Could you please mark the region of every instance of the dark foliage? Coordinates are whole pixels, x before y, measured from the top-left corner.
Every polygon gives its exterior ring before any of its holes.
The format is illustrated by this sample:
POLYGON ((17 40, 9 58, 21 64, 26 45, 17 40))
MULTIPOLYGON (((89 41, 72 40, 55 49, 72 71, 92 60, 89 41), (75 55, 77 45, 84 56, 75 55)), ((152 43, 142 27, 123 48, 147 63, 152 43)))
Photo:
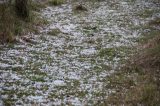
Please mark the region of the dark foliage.
POLYGON ((29 11, 28 0, 15 0, 15 8, 17 16, 24 19, 29 17, 29 11))

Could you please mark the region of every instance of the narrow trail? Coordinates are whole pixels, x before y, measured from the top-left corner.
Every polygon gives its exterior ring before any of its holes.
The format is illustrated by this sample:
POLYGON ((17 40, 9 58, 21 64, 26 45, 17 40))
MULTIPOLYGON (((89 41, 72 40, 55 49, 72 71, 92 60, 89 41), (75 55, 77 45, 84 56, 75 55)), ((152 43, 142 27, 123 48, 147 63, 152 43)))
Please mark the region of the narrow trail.
POLYGON ((74 5, 69 2, 60 6, 54 6, 45 8, 41 12, 42 17, 44 17, 51 23, 42 29, 41 28, 41 33, 37 35, 31 34, 27 35, 36 43, 23 42, 12 45, 0 45, 0 94, 3 100, 12 102, 16 105, 29 104, 40 104, 46 106, 54 105, 71 104, 77 106, 102 104, 109 94, 115 91, 106 88, 107 83, 106 78, 115 71, 116 68, 121 65, 121 62, 125 60, 129 54, 132 46, 136 44, 136 39, 141 36, 144 32, 148 31, 144 26, 150 21, 157 17, 160 17, 160 4, 153 3, 148 0, 119 0, 107 1, 100 2, 85 2, 88 11, 84 12, 78 12, 73 11, 74 5))

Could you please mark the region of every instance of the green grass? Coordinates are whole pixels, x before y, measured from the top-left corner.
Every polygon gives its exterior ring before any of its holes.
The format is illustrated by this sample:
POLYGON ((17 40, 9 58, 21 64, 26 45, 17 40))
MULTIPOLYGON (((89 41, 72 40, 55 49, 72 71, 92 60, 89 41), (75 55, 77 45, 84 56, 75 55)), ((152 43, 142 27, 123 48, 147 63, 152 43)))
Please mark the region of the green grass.
POLYGON ((121 46, 123 47, 111 48, 101 48, 99 51, 98 55, 96 55, 102 58, 109 59, 107 60, 111 61, 115 58, 121 58, 122 61, 124 59, 122 58, 126 56, 126 58, 129 54, 126 53, 131 53, 131 49, 130 51, 131 48, 125 47, 121 46))
POLYGON ((45 82, 44 77, 45 76, 34 76, 30 77, 31 82, 32 81, 39 82, 45 82))
POLYGON ((141 18, 146 18, 150 17, 154 14, 154 10, 146 9, 147 10, 139 11, 138 16, 143 17, 141 18))

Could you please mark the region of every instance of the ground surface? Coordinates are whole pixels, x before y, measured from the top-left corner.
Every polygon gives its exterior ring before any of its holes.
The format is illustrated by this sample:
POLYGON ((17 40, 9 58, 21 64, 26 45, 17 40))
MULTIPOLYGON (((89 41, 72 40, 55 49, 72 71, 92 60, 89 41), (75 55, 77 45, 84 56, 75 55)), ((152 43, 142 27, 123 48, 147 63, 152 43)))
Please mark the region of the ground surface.
POLYGON ((72 3, 68 2, 60 6, 53 6, 43 9, 40 14, 50 22, 46 27, 40 29, 41 33, 36 35, 32 34, 26 35, 35 43, 21 40, 20 43, 4 45, 0 45, 0 88, 1 98, 5 104, 12 104, 16 105, 29 104, 53 105, 60 105, 65 104, 78 106, 102 104, 110 93, 115 91, 108 89, 104 89, 104 87, 107 83, 105 79, 114 72, 117 67, 124 61, 131 52, 131 47, 136 43, 136 39, 141 36, 144 32, 149 31, 145 27, 149 21, 154 19, 156 17, 160 17, 160 5, 155 3, 150 2, 150 0, 117 0, 109 1, 105 0, 100 2, 85 2, 84 4, 88 11, 74 11, 74 7, 77 3, 72 3))

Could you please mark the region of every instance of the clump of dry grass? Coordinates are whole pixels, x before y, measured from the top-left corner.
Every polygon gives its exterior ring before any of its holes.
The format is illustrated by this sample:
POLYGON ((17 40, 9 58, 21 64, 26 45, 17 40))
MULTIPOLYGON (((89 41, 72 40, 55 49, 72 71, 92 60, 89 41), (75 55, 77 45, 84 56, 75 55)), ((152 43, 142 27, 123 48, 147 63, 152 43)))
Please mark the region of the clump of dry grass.
POLYGON ((81 4, 80 4, 74 7, 75 12, 76 11, 88 11, 86 7, 81 4))
MULTIPOLYGON (((20 8, 19 10, 18 6, 12 3, 8 3, 8 2, 0 4, 0 43, 12 42, 16 41, 15 38, 15 36, 20 35, 24 35, 28 33, 29 32, 38 33, 38 27, 36 26, 43 26, 44 24, 48 24, 47 20, 44 19, 37 14, 36 13, 35 11, 39 11, 40 9, 38 8, 42 8, 46 6, 45 5, 37 3, 31 2, 31 0, 28 4, 29 7, 24 7, 28 9, 26 12, 27 13, 26 16, 23 14, 21 14, 22 10, 20 8), (16 9, 18 8, 18 10, 16 9)), ((22 0, 21 0, 22 2, 24 1, 22 0)))
POLYGON ((7 42, 5 41, 9 42, 13 41, 13 33, 12 33, 14 29, 14 15, 10 13, 12 13, 13 12, 11 7, 4 3, 5 4, 0 4, 0 42, 7 42))
POLYGON ((156 36, 153 37, 155 38, 148 39, 146 43, 141 46, 142 50, 141 51, 137 57, 137 58, 134 59, 134 63, 137 65, 147 69, 155 69, 153 68, 158 69, 160 69, 160 35, 156 35, 156 36))

